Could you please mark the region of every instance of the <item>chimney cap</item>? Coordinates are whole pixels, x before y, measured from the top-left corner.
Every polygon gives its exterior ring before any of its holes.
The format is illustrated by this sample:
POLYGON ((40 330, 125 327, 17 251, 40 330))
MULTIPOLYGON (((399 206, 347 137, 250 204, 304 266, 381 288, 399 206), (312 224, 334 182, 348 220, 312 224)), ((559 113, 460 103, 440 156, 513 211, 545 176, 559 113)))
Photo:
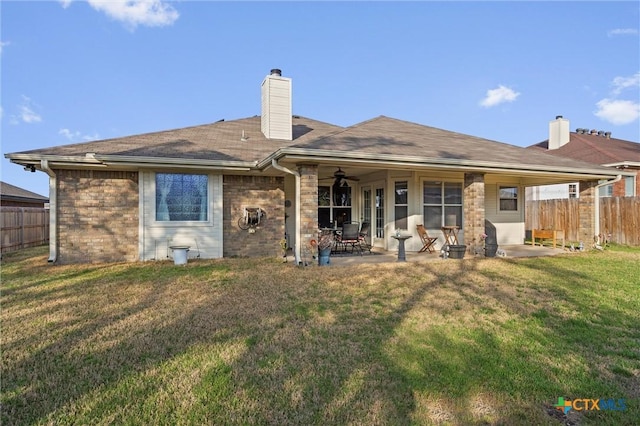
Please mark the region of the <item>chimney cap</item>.
POLYGON ((561 119, 564 117, 562 115, 558 115, 554 118, 557 120, 557 119, 561 119))
POLYGON ((270 74, 273 75, 281 76, 282 74, 282 73, 281 69, 277 69, 277 68, 275 69, 271 69, 270 74))

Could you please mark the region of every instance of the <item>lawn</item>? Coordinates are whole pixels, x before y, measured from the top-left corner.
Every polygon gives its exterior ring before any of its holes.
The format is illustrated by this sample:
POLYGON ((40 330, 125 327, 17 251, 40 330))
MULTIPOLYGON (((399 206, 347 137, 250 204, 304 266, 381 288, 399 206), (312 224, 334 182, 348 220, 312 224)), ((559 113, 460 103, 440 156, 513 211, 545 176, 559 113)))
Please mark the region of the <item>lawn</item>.
POLYGON ((443 260, 425 263, 368 264, 345 267, 299 267, 273 259, 196 260, 180 267, 168 262, 66 266, 47 266, 47 248, 29 249, 3 257, 1 310, 2 340, 1 424, 6 425, 47 424, 152 424, 399 425, 450 424, 454 425, 525 424, 636 425, 640 416, 640 250, 616 247, 607 250, 543 258, 443 260), (597 409, 569 411, 567 417, 554 407, 559 399, 600 399, 597 409), (610 402, 617 410, 605 410, 610 402))

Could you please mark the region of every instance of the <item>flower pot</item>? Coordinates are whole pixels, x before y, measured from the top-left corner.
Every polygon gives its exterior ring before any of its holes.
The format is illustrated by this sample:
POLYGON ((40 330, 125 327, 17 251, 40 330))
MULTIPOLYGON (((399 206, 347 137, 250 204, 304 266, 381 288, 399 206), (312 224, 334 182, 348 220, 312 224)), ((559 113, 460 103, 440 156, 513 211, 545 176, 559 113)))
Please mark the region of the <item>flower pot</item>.
POLYGON ((486 244, 485 242, 485 256, 488 257, 495 257, 497 252, 498 246, 497 244, 486 244))
POLYGON ((466 251, 467 246, 465 245, 449 245, 449 258, 454 259, 463 259, 466 251))
POLYGON ((331 249, 330 247, 328 248, 319 250, 319 255, 318 260, 319 266, 328 265, 330 264, 330 257, 331 249))

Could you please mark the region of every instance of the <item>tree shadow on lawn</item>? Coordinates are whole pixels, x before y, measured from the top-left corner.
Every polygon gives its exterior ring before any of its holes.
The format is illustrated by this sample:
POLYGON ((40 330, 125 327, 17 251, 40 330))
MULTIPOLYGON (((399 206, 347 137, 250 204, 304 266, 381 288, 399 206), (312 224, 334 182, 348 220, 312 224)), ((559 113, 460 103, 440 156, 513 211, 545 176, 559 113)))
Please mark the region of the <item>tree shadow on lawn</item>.
MULTIPOLYGON (((640 308, 637 291, 631 301, 626 300, 624 291, 619 291, 609 299, 603 290, 607 284, 594 285, 594 276, 589 270, 577 271, 575 265, 566 264, 574 259, 499 259, 484 263, 475 272, 489 279, 483 284, 464 279, 464 273, 458 276, 463 279, 456 284, 461 298, 468 303, 460 309, 473 309, 479 323, 486 312, 495 312, 500 306, 513 315, 505 321, 495 314, 491 319, 496 327, 488 335, 499 338, 500 343, 494 355, 513 365, 507 371, 523 372, 523 376, 501 383, 488 375, 485 379, 492 389, 505 389, 506 395, 548 406, 548 414, 554 415, 552 404, 559 395, 568 398, 627 398, 626 413, 606 411, 571 413, 572 419, 562 416, 567 423, 579 421, 581 417, 602 424, 633 424, 640 415, 639 395, 640 383, 640 308), (505 267, 511 270, 509 274, 501 274, 505 267), (504 339, 505 332, 511 334, 511 339, 504 339), (511 390, 505 383, 515 385, 511 390)), ((511 419, 508 412, 501 421, 521 423, 518 417, 526 414, 526 405, 511 419)), ((468 365, 485 366, 487 360, 480 362, 470 360, 468 365)), ((484 327, 476 341, 486 338, 484 327)), ((602 269, 613 268, 605 259, 602 269)), ((628 283, 630 291, 634 291, 634 286, 628 283)), ((491 348, 490 344, 479 348, 491 348)))
MULTIPOLYGON (((67 310, 69 317, 53 325, 61 330, 51 342, 24 353, 4 365, 2 424, 54 421, 86 423, 114 422, 153 423, 369 424, 454 423, 520 423, 531 418, 546 420, 544 410, 531 414, 530 392, 550 398, 581 391, 563 382, 570 370, 542 357, 549 352, 528 350, 501 337, 504 333, 518 335, 513 317, 541 323, 541 329, 526 330, 520 338, 556 348, 559 355, 566 350, 564 329, 554 326, 555 312, 550 294, 533 309, 504 279, 487 276, 477 260, 435 265, 361 265, 349 268, 301 268, 265 261, 246 267, 242 262, 191 262, 186 268, 162 264, 144 277, 128 283, 131 270, 124 269, 106 283, 102 278, 92 278, 59 295, 59 305, 53 310, 41 310, 46 316, 67 310), (522 404, 514 409, 504 406, 499 397, 514 395, 522 404), (461 323, 456 317, 467 315, 461 323)), ((587 349, 578 346, 570 356, 585 357, 587 349)))

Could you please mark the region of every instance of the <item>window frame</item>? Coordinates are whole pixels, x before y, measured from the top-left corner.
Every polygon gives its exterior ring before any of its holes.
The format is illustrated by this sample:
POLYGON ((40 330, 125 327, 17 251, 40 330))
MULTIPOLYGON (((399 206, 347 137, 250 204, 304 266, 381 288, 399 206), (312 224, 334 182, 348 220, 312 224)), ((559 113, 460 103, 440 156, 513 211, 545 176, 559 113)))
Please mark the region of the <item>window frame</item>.
POLYGON ((214 225, 214 203, 213 205, 214 191, 213 180, 212 175, 205 173, 188 173, 170 172, 158 171, 152 173, 150 181, 151 185, 150 198, 151 210, 150 208, 151 223, 153 226, 169 228, 176 227, 208 227, 214 225), (156 200, 158 187, 157 186, 157 178, 158 174, 202 176, 205 176, 207 180, 207 199, 206 201, 207 215, 207 220, 174 220, 157 220, 157 202, 156 200))
POLYGON ((459 226, 458 223, 458 214, 456 214, 456 225, 462 231, 464 224, 464 184, 462 181, 453 179, 449 180, 443 179, 430 179, 426 178, 421 180, 421 208, 422 222, 427 229, 440 229, 447 224, 447 209, 455 208, 459 214, 459 226), (425 199, 425 184, 438 184, 440 188, 439 199, 440 197, 440 203, 427 203, 425 199), (431 227, 431 224, 427 223, 425 212, 425 207, 436 207, 440 209, 440 225, 436 228, 431 227), (455 185, 460 192, 460 203, 447 203, 447 193, 446 186, 448 185, 455 185))
POLYGON ((401 179, 393 181, 394 189, 393 195, 394 217, 394 229, 408 229, 409 211, 409 192, 410 194, 409 181, 407 180, 401 179), (405 196, 404 194, 405 202, 403 203, 398 203, 399 197, 398 190, 405 190, 405 196), (397 213, 399 208, 404 209, 405 213, 404 217, 399 219, 397 213), (404 188, 399 188, 399 184, 404 185, 404 188))
POLYGON ((503 214, 515 214, 521 212, 521 195, 522 191, 520 186, 516 184, 500 184, 500 183, 496 185, 497 193, 497 212, 503 214), (510 189, 513 188, 516 190, 516 198, 502 198, 501 193, 502 189, 510 189), (515 200, 516 209, 512 210, 502 209, 502 200, 515 200))
MULTIPOLYGON (((355 190, 354 191, 354 186, 347 183, 344 187, 348 188, 347 193, 347 205, 336 205, 335 202, 334 185, 318 185, 318 197, 317 201, 318 205, 318 220, 320 223, 320 212, 321 210, 329 212, 329 218, 330 222, 329 227, 333 227, 338 221, 338 217, 341 212, 348 212, 344 217, 343 221, 353 221, 354 209, 353 202, 355 190), (322 205, 320 201, 322 196, 320 188, 328 188, 328 205, 322 205)), ((327 226, 327 224, 318 223, 319 227, 327 226)), ((327 200, 326 198, 322 198, 323 200, 327 200)), ((341 223, 337 225, 341 227, 341 223)))

